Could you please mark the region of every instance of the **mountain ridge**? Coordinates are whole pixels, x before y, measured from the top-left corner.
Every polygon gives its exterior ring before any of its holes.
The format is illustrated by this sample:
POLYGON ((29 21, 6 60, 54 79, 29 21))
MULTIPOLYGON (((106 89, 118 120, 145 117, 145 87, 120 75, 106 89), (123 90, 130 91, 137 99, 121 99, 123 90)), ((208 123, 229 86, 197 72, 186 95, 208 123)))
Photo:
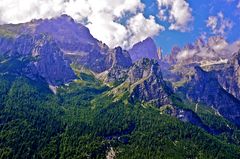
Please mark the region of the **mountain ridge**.
POLYGON ((239 51, 232 56, 226 56, 227 62, 215 63, 220 57, 208 57, 198 51, 210 50, 211 54, 217 53, 210 48, 206 49, 209 45, 225 44, 224 40, 220 38, 212 38, 207 45, 200 39, 193 44, 189 44, 182 49, 177 47, 172 48, 172 54, 164 58, 159 59, 159 50, 151 37, 138 43, 131 49, 127 51, 120 47, 110 48, 105 44, 93 37, 85 26, 77 23, 70 16, 64 15, 56 18, 37 20, 17 25, 6 25, 0 26, 0 139, 0 158, 47 158, 106 158, 108 154, 114 152, 117 158, 240 158, 240 102, 238 94, 239 82, 239 51), (182 61, 178 59, 183 55, 184 51, 193 51, 195 55, 182 61))

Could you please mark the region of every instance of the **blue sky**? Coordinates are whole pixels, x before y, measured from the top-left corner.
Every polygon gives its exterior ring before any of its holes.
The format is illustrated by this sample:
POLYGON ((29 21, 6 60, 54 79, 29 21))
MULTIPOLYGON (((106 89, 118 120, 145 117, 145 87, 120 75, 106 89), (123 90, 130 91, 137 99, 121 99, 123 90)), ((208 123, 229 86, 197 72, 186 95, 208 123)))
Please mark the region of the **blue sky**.
MULTIPOLYGON (((193 42, 202 35, 205 35, 206 37, 218 35, 223 36, 228 40, 226 41, 232 42, 240 39, 240 9, 236 7, 240 1, 234 0, 230 1, 226 0, 197 0, 199 1, 193 0, 188 1, 190 7, 192 8, 192 15, 194 19, 192 23, 188 26, 192 28, 190 31, 183 32, 171 30, 166 29, 165 31, 159 33, 154 39, 158 46, 163 48, 164 53, 170 52, 170 51, 173 46, 179 46, 181 47, 188 43, 192 43, 193 42), (221 12, 226 20, 227 19, 232 22, 232 29, 227 29, 224 35, 220 34, 214 34, 211 29, 206 26, 206 22, 209 16, 216 16, 221 12)), ((159 13, 157 2, 153 0, 141 0, 147 6, 144 11, 144 16, 155 15, 156 17, 156 21, 160 24, 168 28, 169 24, 166 22, 161 21, 158 17, 158 11, 159 13)))

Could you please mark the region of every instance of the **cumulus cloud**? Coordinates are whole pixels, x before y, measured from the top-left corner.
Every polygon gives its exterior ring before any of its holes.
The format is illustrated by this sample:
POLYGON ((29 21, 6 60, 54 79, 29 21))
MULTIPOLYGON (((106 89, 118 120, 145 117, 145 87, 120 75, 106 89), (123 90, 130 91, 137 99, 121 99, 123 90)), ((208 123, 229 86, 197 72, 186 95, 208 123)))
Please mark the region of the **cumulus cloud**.
POLYGON ((178 30, 184 32, 190 30, 191 27, 189 27, 191 22, 193 21, 192 10, 186 0, 158 0, 159 10, 159 16, 161 20, 167 21, 171 24, 169 28, 171 30, 178 30))
POLYGON ((151 37, 155 35, 160 31, 163 31, 164 29, 164 27, 160 25, 159 25, 155 22, 155 18, 152 16, 149 17, 149 19, 147 19, 142 15, 144 14, 140 13, 130 19, 128 22, 127 27, 130 32, 130 43, 133 44, 135 43, 143 40, 146 39, 146 35, 149 35, 147 36, 151 37))
POLYGON ((33 19, 46 18, 50 18, 58 16, 62 14, 67 14, 69 15, 78 22, 83 23, 89 28, 92 35, 98 39, 102 41, 111 47, 120 46, 127 48, 131 46, 136 42, 141 41, 150 36, 157 35, 163 28, 161 25, 157 24, 153 16, 148 17, 144 17, 142 13, 145 7, 141 0, 116 0, 118 1, 109 0, 49 0, 1 0, 0 7, 0 22, 5 23, 18 23, 27 22, 33 19))
POLYGON ((228 30, 229 31, 233 26, 233 22, 230 20, 224 17, 224 14, 221 12, 220 12, 216 15, 218 16, 212 16, 208 17, 208 20, 206 22, 206 26, 210 28, 213 33, 219 35, 224 36, 228 30))
POLYGON ((63 13, 64 6, 62 6, 62 5, 64 1, 62 0, 26 0, 22 1, 18 0, 1 0, 0 7, 0 21, 4 23, 18 23, 30 21, 30 20, 40 18, 50 18, 59 15, 62 11, 63 13))

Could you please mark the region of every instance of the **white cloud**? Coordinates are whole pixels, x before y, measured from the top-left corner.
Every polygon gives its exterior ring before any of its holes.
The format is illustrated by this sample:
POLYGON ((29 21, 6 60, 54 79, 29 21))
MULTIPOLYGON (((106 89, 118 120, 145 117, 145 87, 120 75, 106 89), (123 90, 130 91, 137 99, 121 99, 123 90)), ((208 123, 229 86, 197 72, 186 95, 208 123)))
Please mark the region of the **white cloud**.
POLYGON ((92 14, 92 15, 88 17, 90 22, 87 26, 90 30, 91 34, 98 39, 102 40, 103 42, 107 44, 111 47, 117 46, 118 45, 123 46, 128 45, 128 41, 127 41, 126 37, 128 37, 128 31, 126 27, 116 22, 114 22, 113 17, 111 14, 102 13, 98 13, 96 14, 92 14))
POLYGON ((91 7, 88 2, 87 0, 76 1, 70 0, 67 4, 64 10, 64 12, 65 12, 70 15, 70 16, 76 20, 84 20, 84 18, 85 18, 92 13, 92 11, 91 7))
POLYGON ((193 49, 191 50, 185 49, 181 51, 177 54, 177 60, 180 61, 188 59, 193 57, 197 52, 197 50, 193 49))
POLYGON ((149 17, 149 19, 147 19, 142 15, 144 14, 140 13, 130 19, 128 22, 128 23, 127 27, 130 32, 130 43, 132 44, 136 43, 140 41, 142 41, 148 37, 151 37, 157 34, 158 34, 159 31, 163 31, 164 29, 164 27, 160 25, 155 22, 155 18, 152 16, 149 17))
POLYGON ((59 15, 62 11, 63 13, 64 6, 61 4, 63 4, 63 0, 26 0, 22 1, 18 0, 1 0, 0 7, 0 21, 4 23, 18 23, 30 21, 30 20, 38 18, 50 18, 59 15))
POLYGON ((33 19, 46 18, 50 18, 58 16, 62 14, 67 14, 74 18, 77 21, 83 23, 89 27, 90 31, 93 35, 93 36, 102 41, 111 47, 114 47, 118 45, 126 48, 132 45, 139 40, 144 40, 144 38, 158 34, 163 28, 161 25, 157 24, 153 16, 146 18, 142 15, 145 5, 139 0, 71 0, 1 0, 0 7, 0 22, 7 23, 18 23, 27 22, 33 19), (139 28, 137 28, 133 25, 138 25, 139 28))
POLYGON ((221 12, 220 12, 216 15, 218 16, 212 16, 208 17, 208 20, 206 22, 206 26, 210 28, 213 33, 216 34, 223 36, 227 33, 226 32, 230 30, 233 26, 233 22, 230 20, 225 18, 223 13, 221 12))
POLYGON ((148 17, 150 18, 145 18, 141 12, 138 12, 138 10, 143 10, 144 5, 139 2, 141 1, 134 1, 123 0, 122 4, 120 1, 116 2, 110 2, 110 0, 105 5, 101 4, 102 6, 94 4, 90 4, 92 9, 92 13, 88 17, 88 22, 87 26, 90 30, 93 36, 101 40, 107 44, 112 47, 119 45, 125 48, 129 48, 130 47, 137 42, 141 41, 150 36, 158 35, 157 34, 164 29, 161 25, 157 24, 153 16, 148 17), (125 16, 127 12, 134 14, 128 18, 125 22, 126 24, 124 25, 118 22, 119 19, 125 16), (113 4, 110 8, 109 4, 113 4))
POLYGON ((159 15, 160 19, 166 21, 166 20, 171 23, 170 27, 168 28, 171 30, 178 30, 184 32, 190 30, 189 24, 193 21, 192 10, 186 0, 158 0, 159 10, 159 15))

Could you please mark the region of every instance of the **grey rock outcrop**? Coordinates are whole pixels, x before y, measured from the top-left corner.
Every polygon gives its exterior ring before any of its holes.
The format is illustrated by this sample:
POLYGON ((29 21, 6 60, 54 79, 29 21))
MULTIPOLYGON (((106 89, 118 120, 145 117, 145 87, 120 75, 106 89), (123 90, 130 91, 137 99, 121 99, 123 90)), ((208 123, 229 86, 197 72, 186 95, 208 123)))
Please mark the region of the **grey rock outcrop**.
MULTIPOLYGON (((31 56, 39 60, 34 62, 34 67, 37 67, 38 72, 50 83, 48 84, 58 85, 69 81, 75 78, 74 74, 70 67, 70 63, 86 67, 96 73, 100 73, 111 69, 113 76, 118 69, 126 69, 131 66, 132 62, 128 52, 123 50, 119 47, 111 49, 106 45, 94 38, 90 33, 89 29, 83 25, 76 22, 70 17, 66 15, 62 15, 62 16, 50 19, 46 19, 34 20, 28 23, 16 25, 5 25, 1 27, 7 31, 10 30, 14 36, 0 36, 0 54, 3 55, 18 57, 16 56, 31 56)), ((33 65, 27 69, 33 68, 33 65)))
POLYGON ((89 52, 89 51, 94 49, 98 49, 99 47, 98 45, 99 41, 93 37, 90 33, 89 29, 83 25, 79 23, 77 23, 69 16, 67 15, 63 15, 58 17, 50 19, 39 20, 35 20, 31 22, 24 24, 23 27, 24 32, 26 32, 32 34, 45 34, 51 36, 62 50, 71 52, 82 51, 89 52))
POLYGON ((219 71, 218 72, 218 78, 219 82, 225 90, 231 94, 239 100, 240 100, 240 49, 238 52, 234 54, 228 65, 229 66, 221 67, 223 68, 219 71))
POLYGON ((164 105, 171 104, 170 96, 172 92, 170 88, 168 88, 162 77, 161 70, 159 64, 155 61, 144 58, 144 59, 137 61, 130 69, 128 73, 128 77, 127 81, 131 83, 132 91, 130 95, 131 101, 133 102, 137 100, 142 101, 156 105, 158 107, 160 107, 164 105))
POLYGON ((180 49, 182 48, 175 46, 171 49, 171 53, 165 56, 164 57, 162 61, 163 62, 164 62, 170 65, 175 64, 176 64, 177 60, 177 57, 178 53, 182 50, 180 49))
POLYGON ((53 19, 47 20, 42 20, 32 23, 36 24, 34 32, 41 33, 45 33, 53 38, 64 53, 64 56, 69 59, 74 63, 78 65, 81 65, 97 73, 103 72, 109 69, 113 66, 129 67, 132 64, 129 54, 125 51, 118 47, 114 49, 110 49, 107 45, 99 41, 93 37, 90 33, 89 29, 83 25, 75 22, 72 18, 66 15, 61 16, 53 19))
POLYGON ((150 37, 146 39, 141 42, 135 44, 129 51, 129 53, 133 62, 135 62, 143 58, 146 58, 158 60, 161 59, 158 56, 158 51, 155 43, 152 38, 150 38, 150 37))
POLYGON ((128 68, 132 65, 132 61, 129 54, 126 50, 124 50, 120 47, 116 47, 115 49, 109 50, 106 60, 108 61, 106 63, 112 67, 114 66, 118 66, 124 69, 127 68, 128 68))
POLYGON ((107 75, 105 76, 107 77, 103 77, 105 82, 113 82, 117 84, 119 84, 125 81, 127 77, 127 73, 129 68, 132 64, 132 61, 128 52, 124 50, 123 51, 121 47, 118 47, 114 49, 109 51, 109 53, 106 59, 108 67, 110 66, 110 68, 106 71, 102 73, 107 75))
POLYGON ((186 85, 179 89, 185 93, 187 98, 195 102, 199 102, 207 105, 214 108, 214 109, 218 111, 220 115, 221 115, 232 122, 240 126, 240 101, 223 89, 219 83, 216 74, 213 72, 207 72, 203 71, 199 66, 195 67, 195 74, 192 78, 186 85))
POLYGON ((42 34, 40 35, 31 35, 27 34, 25 35, 21 35, 15 39, 12 39, 12 42, 9 44, 8 38, 6 42, 1 43, 1 45, 6 44, 8 46, 2 46, 0 49, 1 54, 6 56, 15 58, 22 57, 27 57, 30 59, 28 65, 24 72, 26 72, 27 76, 33 78, 38 75, 45 79, 49 84, 54 85, 60 85, 73 80, 75 76, 68 62, 63 58, 63 53, 54 41, 48 36, 42 34))
POLYGON ((39 59, 35 64, 40 75, 47 80, 48 83, 52 85, 60 85, 69 82, 74 79, 76 78, 67 60, 64 60, 63 55, 63 53, 54 41, 48 40, 46 40, 39 49, 39 59))

